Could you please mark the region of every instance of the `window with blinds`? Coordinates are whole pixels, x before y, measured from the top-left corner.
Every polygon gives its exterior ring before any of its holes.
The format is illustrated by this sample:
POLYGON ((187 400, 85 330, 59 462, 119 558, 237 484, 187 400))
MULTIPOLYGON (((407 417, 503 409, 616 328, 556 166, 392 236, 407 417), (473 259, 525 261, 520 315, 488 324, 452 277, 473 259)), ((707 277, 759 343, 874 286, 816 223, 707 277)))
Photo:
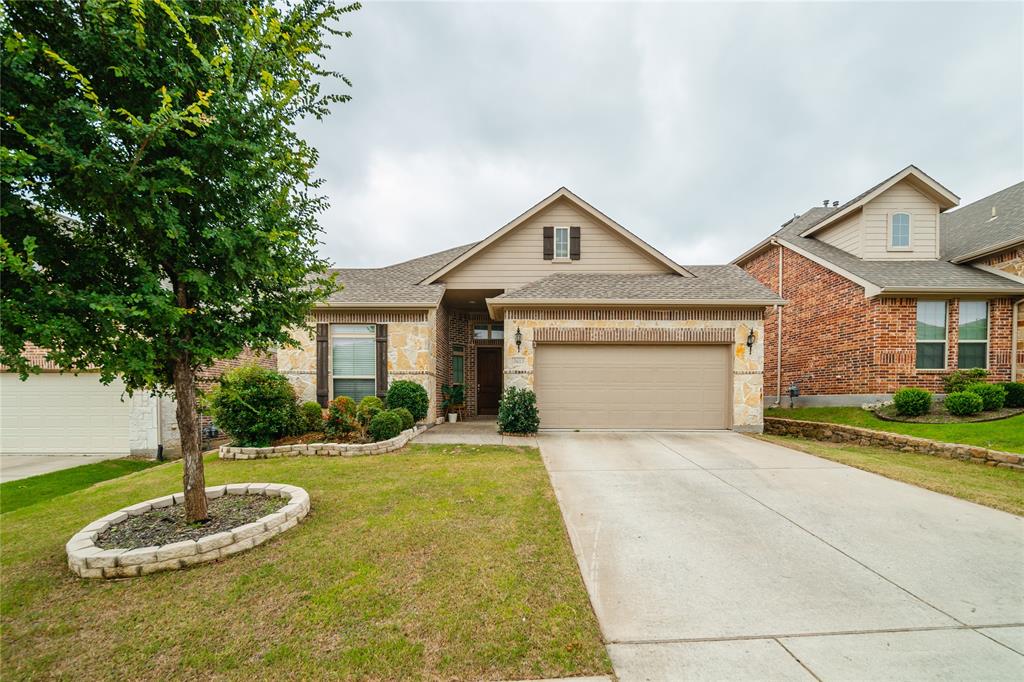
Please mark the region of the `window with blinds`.
POLYGON ((348 396, 358 403, 363 397, 375 395, 376 389, 376 366, 375 325, 337 325, 331 325, 331 354, 333 397, 348 396))
POLYGON ((916 368, 921 369, 944 369, 946 364, 946 301, 918 301, 917 305, 916 344, 916 368))

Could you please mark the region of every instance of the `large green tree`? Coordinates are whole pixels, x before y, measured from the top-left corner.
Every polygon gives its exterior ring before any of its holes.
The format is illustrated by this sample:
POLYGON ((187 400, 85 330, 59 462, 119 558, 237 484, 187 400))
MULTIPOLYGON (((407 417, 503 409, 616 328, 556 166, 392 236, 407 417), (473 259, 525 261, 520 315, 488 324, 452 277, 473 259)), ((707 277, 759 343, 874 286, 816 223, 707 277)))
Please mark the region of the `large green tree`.
POLYGON ((320 89, 325 82, 347 87, 349 81, 322 63, 331 36, 349 36, 337 23, 359 4, 338 6, 327 0, 0 0, 0 32, 3 38, 0 138, 2 176, 0 257, 2 302, 0 333, 0 361, 27 377, 35 370, 22 353, 29 342, 49 350, 49 359, 67 371, 97 368, 105 382, 120 377, 129 391, 174 392, 182 441, 186 514, 194 522, 207 518, 195 388, 195 372, 248 347, 260 350, 291 343, 288 330, 305 325, 310 308, 334 287, 317 252, 318 215, 326 206, 313 173, 318 152, 296 133, 295 123, 303 117, 321 118, 348 95, 320 89))

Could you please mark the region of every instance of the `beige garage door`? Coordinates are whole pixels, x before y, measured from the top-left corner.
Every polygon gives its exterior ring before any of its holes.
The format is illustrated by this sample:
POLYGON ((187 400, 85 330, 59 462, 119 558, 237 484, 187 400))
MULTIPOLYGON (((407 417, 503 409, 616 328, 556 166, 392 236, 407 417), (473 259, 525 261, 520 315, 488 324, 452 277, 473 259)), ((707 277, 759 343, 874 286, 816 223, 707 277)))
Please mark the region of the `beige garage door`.
POLYGON ((13 373, 0 373, 0 454, 129 454, 129 403, 120 401, 123 388, 119 381, 107 386, 100 383, 96 374, 66 375, 47 373, 30 376, 24 383, 13 373))
POLYGON ((729 427, 730 383, 730 359, 728 346, 558 345, 542 345, 537 346, 535 362, 535 384, 542 428, 720 429, 729 427))

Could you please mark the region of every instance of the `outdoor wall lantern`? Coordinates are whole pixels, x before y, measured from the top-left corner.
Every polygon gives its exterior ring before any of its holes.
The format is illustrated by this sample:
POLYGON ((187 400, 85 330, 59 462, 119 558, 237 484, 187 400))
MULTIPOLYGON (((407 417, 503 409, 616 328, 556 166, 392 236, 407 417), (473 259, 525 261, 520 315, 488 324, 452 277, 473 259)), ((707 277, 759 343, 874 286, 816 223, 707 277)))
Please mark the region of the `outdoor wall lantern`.
POLYGON ((518 326, 514 336, 515 344, 518 352, 521 350, 522 340, 522 335, 521 330, 518 326))
POLYGON ((755 342, 755 335, 753 329, 750 329, 746 340, 746 344, 748 348, 748 352, 752 352, 752 348, 755 342))

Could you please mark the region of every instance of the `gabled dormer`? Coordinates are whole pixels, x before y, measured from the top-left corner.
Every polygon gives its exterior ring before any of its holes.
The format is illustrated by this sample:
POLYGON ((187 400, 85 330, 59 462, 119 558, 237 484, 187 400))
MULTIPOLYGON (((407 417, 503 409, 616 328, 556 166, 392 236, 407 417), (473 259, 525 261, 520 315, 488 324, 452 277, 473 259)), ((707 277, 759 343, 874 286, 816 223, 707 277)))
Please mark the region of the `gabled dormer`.
POLYGON ((801 233, 799 236, 817 239, 865 260, 937 260, 940 256, 939 213, 959 205, 958 197, 915 166, 910 166, 836 209, 801 233))

